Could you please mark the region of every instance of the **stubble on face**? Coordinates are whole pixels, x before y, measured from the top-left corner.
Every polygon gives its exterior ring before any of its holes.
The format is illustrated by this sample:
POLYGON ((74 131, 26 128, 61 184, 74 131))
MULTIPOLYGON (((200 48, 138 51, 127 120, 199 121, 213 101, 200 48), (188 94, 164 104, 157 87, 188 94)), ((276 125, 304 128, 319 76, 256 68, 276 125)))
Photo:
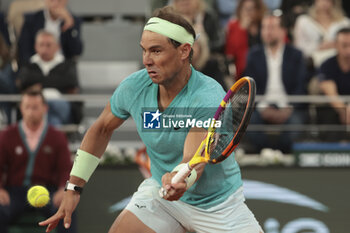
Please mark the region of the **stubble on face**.
POLYGON ((179 52, 169 40, 168 38, 160 34, 148 31, 144 31, 141 40, 140 45, 143 51, 143 63, 149 75, 153 82, 159 84, 164 85, 168 85, 174 82, 181 71, 181 60, 179 57, 179 52))

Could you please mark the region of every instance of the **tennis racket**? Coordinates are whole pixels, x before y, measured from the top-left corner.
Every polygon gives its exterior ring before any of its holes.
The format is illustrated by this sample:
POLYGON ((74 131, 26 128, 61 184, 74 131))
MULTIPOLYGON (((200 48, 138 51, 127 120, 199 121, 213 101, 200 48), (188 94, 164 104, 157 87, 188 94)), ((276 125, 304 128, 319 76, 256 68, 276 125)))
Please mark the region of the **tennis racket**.
MULTIPOLYGON (((190 175, 191 171, 197 163, 208 163, 215 164, 221 162, 231 155, 234 149, 236 148, 244 134, 249 122, 253 110, 256 91, 255 81, 249 77, 243 77, 236 82, 229 90, 220 104, 213 118, 213 122, 211 123, 206 136, 198 148, 191 160, 181 169, 177 173, 170 181, 174 184, 180 182, 190 175), (215 129, 216 121, 221 121, 221 127, 215 129)), ((159 194, 162 198, 168 193, 163 187, 159 190, 159 194)))

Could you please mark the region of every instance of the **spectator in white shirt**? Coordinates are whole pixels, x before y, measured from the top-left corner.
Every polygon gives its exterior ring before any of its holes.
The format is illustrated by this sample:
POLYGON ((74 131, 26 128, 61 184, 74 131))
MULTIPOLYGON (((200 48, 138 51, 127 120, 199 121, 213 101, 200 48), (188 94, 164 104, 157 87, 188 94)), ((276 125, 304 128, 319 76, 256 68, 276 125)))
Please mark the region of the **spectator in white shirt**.
MULTIPOLYGON (((257 105, 257 109, 254 113, 251 120, 251 124, 271 124, 275 125, 290 124, 300 124, 304 122, 303 114, 297 109, 298 105, 293 105, 288 102, 288 95, 300 95, 305 94, 305 86, 306 68, 301 51, 298 50, 285 42, 286 34, 286 30, 281 21, 281 17, 270 15, 263 18, 261 34, 263 44, 252 48, 249 52, 245 74, 254 78, 257 85, 257 94, 264 97, 257 105)), ((254 132, 249 134, 258 150, 260 150, 265 147, 282 150, 284 152, 290 152, 293 140, 297 134, 282 130, 276 140, 269 140, 269 136, 264 132, 254 132)))
POLYGON ((67 60, 81 55, 83 48, 83 44, 80 36, 81 20, 70 12, 67 8, 67 4, 68 0, 45 0, 45 9, 25 15, 25 19, 20 36, 18 45, 19 59, 20 65, 27 63, 32 55, 35 54, 35 50, 34 46, 35 42, 35 37, 38 31, 43 29, 53 34, 60 43, 61 52, 67 60))
POLYGON ((56 126, 71 123, 79 123, 81 119, 81 104, 77 102, 68 102, 61 98, 61 94, 75 94, 79 93, 79 83, 76 65, 76 62, 72 59, 65 59, 63 55, 59 53, 60 46, 54 35, 47 31, 41 29, 36 37, 35 49, 36 53, 30 58, 30 62, 21 68, 17 76, 20 91, 34 90, 42 90, 46 97, 53 97, 55 100, 48 101, 49 108, 48 117, 49 123, 56 126))
POLYGON ((336 54, 335 45, 334 43, 337 30, 350 25, 350 20, 345 15, 341 6, 341 0, 315 0, 313 4, 310 8, 308 14, 300 15, 296 20, 294 32, 294 45, 301 50, 306 58, 311 59, 312 63, 316 68, 319 67, 322 62, 336 54))

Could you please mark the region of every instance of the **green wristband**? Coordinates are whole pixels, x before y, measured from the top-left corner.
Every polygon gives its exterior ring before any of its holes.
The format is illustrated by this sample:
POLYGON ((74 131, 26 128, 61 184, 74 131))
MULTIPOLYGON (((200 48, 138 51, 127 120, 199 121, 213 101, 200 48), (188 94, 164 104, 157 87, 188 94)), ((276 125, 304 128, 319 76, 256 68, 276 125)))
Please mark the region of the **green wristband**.
MULTIPOLYGON (((185 181, 187 185, 186 189, 189 189, 195 182, 197 178, 197 173, 195 169, 192 169, 190 174, 186 177, 185 181)), ((178 165, 171 171, 173 172, 181 170, 182 167, 185 166, 189 166, 185 163, 182 163, 178 165)))
POLYGON ((70 175, 78 177, 86 181, 87 182, 98 165, 100 160, 99 158, 85 151, 78 149, 70 175))

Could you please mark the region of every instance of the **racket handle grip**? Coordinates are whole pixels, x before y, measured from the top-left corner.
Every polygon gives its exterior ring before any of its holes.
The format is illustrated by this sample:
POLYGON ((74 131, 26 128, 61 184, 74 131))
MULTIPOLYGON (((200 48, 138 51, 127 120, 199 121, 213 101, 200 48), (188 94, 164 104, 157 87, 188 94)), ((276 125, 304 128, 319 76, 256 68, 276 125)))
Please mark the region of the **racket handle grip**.
POLYGON ((174 184, 186 179, 189 174, 191 173, 192 169, 187 162, 185 167, 184 165, 178 172, 177 172, 173 178, 172 177, 171 183, 174 184))
MULTIPOLYGON (((173 184, 177 183, 183 180, 191 173, 192 169, 187 162, 186 166, 183 166, 175 175, 172 179, 171 182, 173 184)), ((164 189, 164 187, 160 187, 162 188, 159 191, 159 196, 163 198, 163 197, 167 195, 167 190, 164 189)))

